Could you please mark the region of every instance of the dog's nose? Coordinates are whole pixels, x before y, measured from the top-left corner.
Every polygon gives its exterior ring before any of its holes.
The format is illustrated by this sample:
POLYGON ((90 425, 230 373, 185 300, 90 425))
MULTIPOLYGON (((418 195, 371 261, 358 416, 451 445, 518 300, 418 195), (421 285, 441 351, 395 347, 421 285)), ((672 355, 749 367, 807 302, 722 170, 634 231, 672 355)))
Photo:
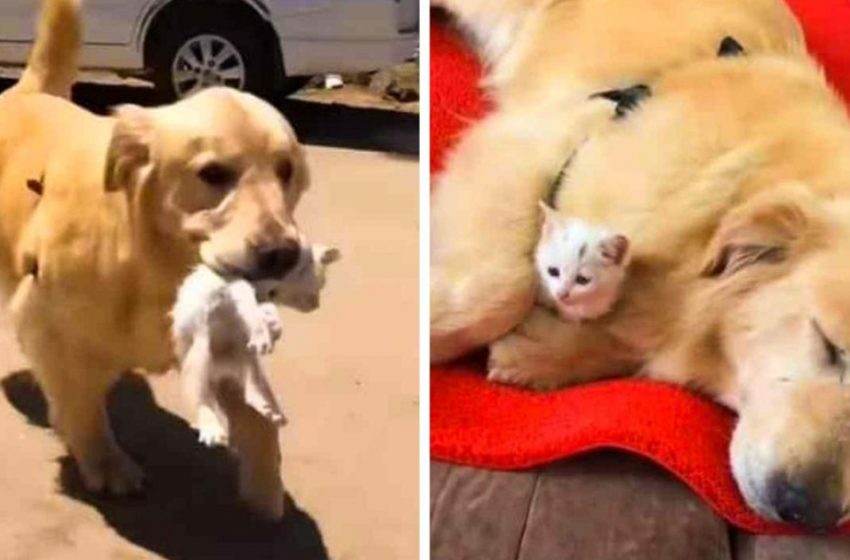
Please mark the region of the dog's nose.
POLYGON ((770 485, 769 494, 771 503, 778 517, 783 521, 800 525, 815 531, 822 531, 834 527, 843 515, 842 508, 838 502, 826 496, 822 492, 793 483, 783 477, 777 477, 770 485))
POLYGON ((286 240, 283 244, 270 247, 261 247, 256 250, 256 267, 258 276, 262 279, 278 279, 283 277, 295 267, 298 262, 300 256, 301 248, 299 244, 296 240, 286 240))

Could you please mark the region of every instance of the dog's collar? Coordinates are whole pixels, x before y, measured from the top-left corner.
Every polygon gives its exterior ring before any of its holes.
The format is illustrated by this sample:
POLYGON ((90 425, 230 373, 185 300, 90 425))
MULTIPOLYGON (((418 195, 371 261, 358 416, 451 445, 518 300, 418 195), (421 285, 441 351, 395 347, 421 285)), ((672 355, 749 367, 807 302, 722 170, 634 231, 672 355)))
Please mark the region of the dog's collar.
POLYGON ((39 196, 42 196, 44 192, 44 175, 43 172, 39 179, 28 179, 26 183, 28 189, 32 192, 39 196))
MULTIPOLYGON (((619 120, 638 107, 641 101, 652 94, 650 87, 644 84, 637 84, 628 88, 607 90, 590 95, 590 99, 603 98, 616 102, 614 120, 619 120)), ((546 201, 549 206, 554 208, 556 198, 570 165, 581 146, 579 146, 570 152, 568 156, 560 167, 547 192, 546 201)))
POLYGON ((636 109, 642 100, 652 94, 651 89, 646 84, 638 84, 624 89, 607 90, 593 94, 589 98, 603 98, 608 99, 616 103, 615 114, 615 119, 623 118, 629 112, 636 109))
MULTIPOLYGON (((650 87, 644 84, 637 84, 627 88, 607 90, 591 94, 590 98, 603 98, 608 99, 616 103, 614 120, 619 120, 638 107, 642 100, 652 95, 652 91, 650 87)), ((550 207, 555 208, 555 201, 568 169, 580 147, 580 146, 571 151, 564 161, 551 183, 545 200, 550 207)), ((737 57, 747 54, 744 48, 733 36, 726 36, 721 41, 717 51, 717 57, 737 57)))
POLYGON ((734 37, 726 36, 721 42, 718 49, 717 54, 718 57, 737 57, 746 54, 743 47, 734 37))

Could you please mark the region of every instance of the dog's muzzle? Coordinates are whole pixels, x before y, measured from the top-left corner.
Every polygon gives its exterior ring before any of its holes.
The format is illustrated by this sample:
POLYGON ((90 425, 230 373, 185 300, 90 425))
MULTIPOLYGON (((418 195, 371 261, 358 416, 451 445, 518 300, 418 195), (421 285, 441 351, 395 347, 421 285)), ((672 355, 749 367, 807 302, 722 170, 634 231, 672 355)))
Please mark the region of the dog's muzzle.
POLYGON ((768 487, 768 495, 771 506, 779 519, 786 522, 801 525, 813 531, 825 531, 835 526, 842 517, 844 513, 838 499, 830 495, 824 484, 804 485, 792 482, 782 475, 773 477, 768 487))
POLYGON ((273 246, 266 246, 258 247, 255 251, 255 269, 252 275, 255 279, 261 280, 280 279, 294 269, 298 263, 301 252, 301 245, 296 239, 287 239, 281 244, 273 246))

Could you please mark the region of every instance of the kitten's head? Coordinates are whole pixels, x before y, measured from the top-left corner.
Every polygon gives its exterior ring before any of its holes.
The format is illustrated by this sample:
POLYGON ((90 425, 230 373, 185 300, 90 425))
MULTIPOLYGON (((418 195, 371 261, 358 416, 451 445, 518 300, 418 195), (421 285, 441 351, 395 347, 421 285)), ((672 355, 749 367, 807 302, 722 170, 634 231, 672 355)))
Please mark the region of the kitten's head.
POLYGON ((304 246, 295 269, 281 280, 273 282, 261 282, 258 286, 258 293, 260 297, 303 312, 309 312, 318 308, 320 303, 320 292, 325 286, 327 275, 327 267, 341 258, 339 249, 326 247, 321 245, 304 246))
POLYGON ((615 280, 613 271, 622 269, 628 250, 629 243, 626 237, 580 220, 563 216, 553 209, 541 202, 544 217, 539 241, 535 255, 535 262, 542 286, 553 300, 564 303, 577 300, 615 280))

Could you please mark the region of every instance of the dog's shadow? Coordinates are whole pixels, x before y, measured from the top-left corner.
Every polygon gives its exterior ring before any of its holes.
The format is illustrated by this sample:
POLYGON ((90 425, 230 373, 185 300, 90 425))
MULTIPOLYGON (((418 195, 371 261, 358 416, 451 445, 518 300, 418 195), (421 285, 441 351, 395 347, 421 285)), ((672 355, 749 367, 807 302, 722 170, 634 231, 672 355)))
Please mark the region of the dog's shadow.
MULTIPOLYGON (((59 480, 63 493, 96 508, 111 527, 129 541, 168 559, 230 559, 241 558, 253 560, 288 558, 303 560, 324 560, 329 559, 318 525, 307 513, 299 509, 288 499, 288 513, 281 523, 263 523, 246 511, 236 497, 236 463, 226 450, 205 448, 197 442, 197 433, 182 419, 157 406, 150 388, 142 376, 127 374, 116 386, 109 399, 109 414, 116 436, 123 448, 144 468, 148 481, 146 493, 138 498, 118 499, 95 496, 83 489, 73 460, 69 457, 62 458, 59 480)), ((9 402, 35 425, 48 427, 46 401, 29 371, 11 373, 2 380, 2 388, 9 402)))

